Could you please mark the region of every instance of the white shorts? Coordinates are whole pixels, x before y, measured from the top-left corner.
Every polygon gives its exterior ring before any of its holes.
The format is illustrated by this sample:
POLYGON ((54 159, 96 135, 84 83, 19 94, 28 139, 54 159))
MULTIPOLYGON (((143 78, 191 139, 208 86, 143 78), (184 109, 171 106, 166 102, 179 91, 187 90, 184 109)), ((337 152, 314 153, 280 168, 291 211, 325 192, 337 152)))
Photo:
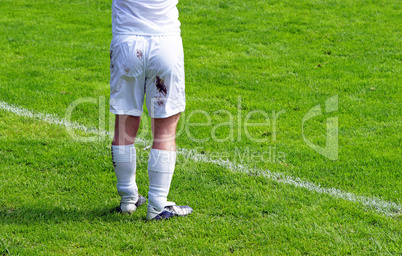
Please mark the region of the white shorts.
POLYGON ((182 40, 180 36, 149 36, 127 35, 121 35, 113 37, 110 48, 110 64, 111 74, 110 87, 111 91, 110 96, 110 111, 115 114, 120 115, 124 115, 141 116, 143 109, 144 97, 146 94, 146 106, 150 117, 155 118, 165 118, 184 111, 185 109, 185 91, 184 68, 184 62, 182 40))

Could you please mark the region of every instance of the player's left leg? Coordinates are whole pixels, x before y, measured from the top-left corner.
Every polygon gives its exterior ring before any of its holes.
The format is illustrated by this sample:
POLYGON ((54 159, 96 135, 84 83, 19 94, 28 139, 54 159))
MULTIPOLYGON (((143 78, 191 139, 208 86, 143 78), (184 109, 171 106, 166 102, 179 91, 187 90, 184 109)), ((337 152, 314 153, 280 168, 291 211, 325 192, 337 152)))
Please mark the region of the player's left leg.
POLYGON ((112 145, 130 145, 135 143, 135 139, 140 125, 141 118, 140 116, 120 115, 116 115, 115 124, 114 136, 113 138, 112 145))
POLYGON ((145 198, 138 195, 138 191, 135 179, 136 169, 136 151, 134 145, 135 139, 140 123, 140 117, 143 111, 144 96, 145 94, 144 88, 145 78, 144 59, 136 53, 139 51, 144 52, 144 37, 124 35, 117 36, 115 35, 111 43, 110 50, 111 71, 110 88, 110 111, 116 115, 116 119, 115 132, 112 145, 112 158, 117 181, 117 190, 121 197, 120 209, 124 213, 130 213, 136 210, 137 206, 145 202, 145 198))
POLYGON ((136 151, 134 145, 135 140, 140 124, 140 116, 116 115, 115 132, 112 144, 112 158, 117 181, 117 188, 118 192, 121 197, 120 206, 121 213, 130 213, 135 211, 139 205, 145 203, 145 198, 138 194, 138 189, 136 183, 136 151))

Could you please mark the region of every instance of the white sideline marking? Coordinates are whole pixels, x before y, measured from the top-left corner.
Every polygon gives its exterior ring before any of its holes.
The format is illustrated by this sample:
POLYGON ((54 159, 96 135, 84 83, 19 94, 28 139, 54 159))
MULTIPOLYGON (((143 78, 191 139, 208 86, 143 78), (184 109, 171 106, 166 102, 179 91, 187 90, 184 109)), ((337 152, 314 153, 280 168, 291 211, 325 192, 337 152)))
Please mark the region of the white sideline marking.
MULTIPOLYGON (((199 154, 194 151, 183 148, 178 148, 178 154, 181 154, 188 159, 191 159, 197 162, 211 163, 231 170, 235 172, 243 173, 262 176, 279 183, 283 183, 292 185, 296 187, 304 188, 318 193, 327 194, 337 198, 360 203, 367 207, 376 209, 379 212, 389 216, 393 216, 400 213, 402 208, 399 204, 389 201, 385 201, 376 197, 368 197, 360 196, 334 188, 325 188, 311 182, 305 181, 299 178, 285 175, 284 174, 261 169, 251 168, 241 164, 237 164, 230 161, 221 159, 217 160, 211 159, 205 155, 199 154)), ((40 120, 51 124, 55 124, 83 131, 89 133, 96 133, 106 135, 111 135, 111 132, 106 131, 93 128, 89 128, 83 125, 73 122, 72 123, 51 114, 36 113, 26 109, 0 101, 0 109, 10 112, 17 115, 40 120)), ((149 145, 150 141, 138 138, 137 143, 144 145, 149 145)))
POLYGON ((236 172, 254 175, 262 176, 279 183, 283 183, 292 185, 296 187, 304 188, 316 192, 333 196, 337 198, 360 203, 367 207, 376 209, 376 210, 389 216, 392 216, 400 213, 402 207, 397 203, 389 201, 385 201, 376 197, 368 197, 360 196, 334 188, 325 188, 308 181, 305 181, 299 178, 285 175, 286 174, 254 168, 250 168, 244 165, 234 163, 228 160, 221 159, 217 160, 211 159, 205 155, 199 154, 183 148, 178 150, 178 153, 182 154, 197 162, 201 162, 212 163, 218 165, 236 172))
POLYGON ((89 133, 99 133, 99 130, 95 128, 89 128, 85 126, 75 122, 69 122, 56 116, 57 115, 49 114, 35 113, 29 110, 19 107, 20 106, 11 105, 5 102, 1 101, 0 102, 0 109, 10 112, 17 115, 40 120, 51 124, 55 124, 72 128, 72 129, 79 130, 89 133))

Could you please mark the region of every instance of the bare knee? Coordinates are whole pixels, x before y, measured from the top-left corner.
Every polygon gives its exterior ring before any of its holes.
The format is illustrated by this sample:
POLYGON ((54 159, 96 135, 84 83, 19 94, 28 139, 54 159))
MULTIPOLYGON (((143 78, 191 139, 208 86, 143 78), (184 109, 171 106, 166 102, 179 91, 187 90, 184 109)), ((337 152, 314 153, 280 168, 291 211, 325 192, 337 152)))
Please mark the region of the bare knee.
POLYGON ((175 144, 177 124, 180 118, 180 113, 167 118, 153 118, 152 121, 153 144, 152 148, 157 149, 171 151, 176 151, 176 142, 175 144))
POLYGON ((139 128, 141 117, 139 116, 120 115, 116 115, 115 126, 115 131, 113 140, 112 144, 115 145, 129 145, 134 143, 139 128))

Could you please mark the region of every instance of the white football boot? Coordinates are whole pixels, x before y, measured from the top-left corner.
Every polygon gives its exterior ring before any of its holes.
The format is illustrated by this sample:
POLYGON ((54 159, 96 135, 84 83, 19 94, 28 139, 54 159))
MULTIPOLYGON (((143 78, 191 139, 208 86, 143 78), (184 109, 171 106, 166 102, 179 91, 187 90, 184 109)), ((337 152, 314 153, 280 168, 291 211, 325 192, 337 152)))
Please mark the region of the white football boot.
POLYGON ((157 220, 168 219, 172 217, 181 216, 186 216, 192 213, 193 211, 192 207, 186 206, 179 206, 177 205, 173 202, 167 202, 167 204, 162 211, 158 211, 154 208, 153 207, 148 205, 147 216, 146 215, 147 220, 157 220))
POLYGON ((136 203, 129 203, 121 202, 118 211, 123 214, 130 214, 136 211, 137 208, 142 205, 146 202, 146 198, 141 195, 138 195, 138 199, 136 203))

